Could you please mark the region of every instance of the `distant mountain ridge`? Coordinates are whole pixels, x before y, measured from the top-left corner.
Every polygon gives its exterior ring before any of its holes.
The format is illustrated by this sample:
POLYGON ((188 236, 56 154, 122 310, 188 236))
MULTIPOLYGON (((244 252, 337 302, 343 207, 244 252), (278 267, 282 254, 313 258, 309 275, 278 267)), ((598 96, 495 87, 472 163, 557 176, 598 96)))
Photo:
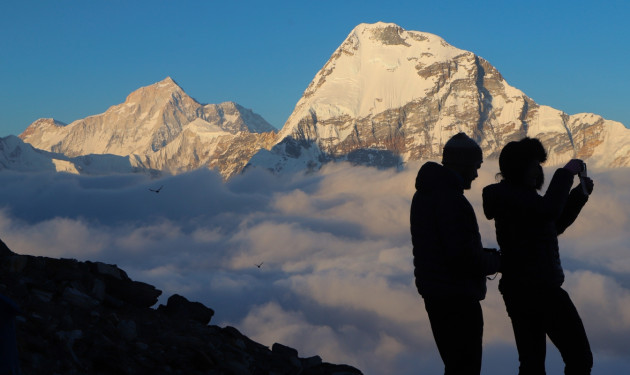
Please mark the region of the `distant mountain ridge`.
POLYGON ((61 154, 37 149, 15 136, 8 136, 0 139, 0 170, 11 170, 21 172, 64 172, 76 174, 99 174, 145 172, 158 175, 159 171, 133 167, 129 157, 107 154, 94 154, 71 157, 61 154))
POLYGON ((186 94, 169 76, 168 77, 162 81, 139 89, 131 93, 123 103, 110 107, 106 112, 75 121, 67 126, 51 119, 38 120, 29 126, 19 137, 25 141, 45 150, 64 153, 69 156, 83 155, 89 153, 124 155, 143 154, 159 151, 191 127, 199 131, 219 136, 223 133, 236 134, 242 131, 258 133, 276 130, 261 117, 233 102, 203 105, 186 94))
POLYGON ((202 105, 185 93, 171 78, 167 77, 158 83, 138 89, 129 95, 124 103, 110 107, 106 112, 75 121, 66 125, 51 119, 39 119, 32 124, 18 137, 37 148, 71 157, 93 154, 109 154, 128 158, 133 170, 154 170, 177 173, 201 167, 217 168, 227 176, 243 168, 248 159, 248 151, 243 149, 255 149, 252 153, 275 137, 275 129, 259 115, 233 102, 202 105), (227 150, 231 155, 224 155, 227 150))
MULTIPOLYGON (((170 78, 132 92, 123 103, 112 107, 102 114, 88 117, 66 125, 50 119, 36 120, 19 137, 36 148, 71 158, 87 155, 109 154, 127 158, 126 171, 160 171, 178 173, 201 167, 216 169, 227 179, 247 168, 264 168, 279 172, 314 170, 331 161, 345 161, 384 168, 400 166, 409 161, 440 158, 444 143, 457 132, 464 131, 480 144, 486 157, 497 157, 505 143, 527 136, 540 138, 549 151, 548 165, 560 164, 574 157, 586 159, 593 168, 630 167, 630 130, 620 123, 589 113, 570 115, 550 107, 538 104, 519 90, 509 85, 494 66, 474 53, 453 47, 437 35, 406 30, 395 24, 378 22, 374 24, 361 24, 354 28, 309 85, 282 129, 278 132, 261 117, 233 102, 202 105, 188 95, 170 78)), ((98 167, 82 170, 98 174, 98 167)))

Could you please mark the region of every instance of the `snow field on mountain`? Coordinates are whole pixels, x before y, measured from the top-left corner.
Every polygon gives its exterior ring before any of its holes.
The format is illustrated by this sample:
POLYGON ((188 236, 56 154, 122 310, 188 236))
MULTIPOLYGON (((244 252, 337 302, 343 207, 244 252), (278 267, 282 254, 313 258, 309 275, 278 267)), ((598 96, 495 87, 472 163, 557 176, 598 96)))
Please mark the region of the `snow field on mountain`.
MULTIPOLYGON (((429 64, 442 61, 466 52, 446 44, 440 37, 426 33, 402 31, 401 35, 407 45, 390 45, 372 41, 375 37, 374 33, 380 27, 399 28, 393 24, 378 23, 373 25, 358 25, 347 38, 354 38, 357 49, 342 53, 326 67, 334 72, 317 91, 316 97, 304 100, 301 113, 296 118, 302 117, 308 111, 314 111, 321 120, 347 115, 353 118, 358 118, 376 114, 388 109, 401 107, 417 98, 425 97, 426 91, 434 86, 433 78, 419 79, 417 65, 418 55, 423 55, 422 64, 429 64)), ((321 71, 314 81, 321 79, 321 71)))
POLYGON ((626 140, 630 141, 630 131, 621 128, 617 130, 606 120, 600 130, 599 116, 570 116, 553 108, 537 104, 521 91, 509 85, 490 63, 470 52, 455 48, 440 38, 431 34, 404 30, 396 25, 379 22, 374 24, 361 24, 352 31, 314 78, 280 132, 277 143, 289 136, 315 142, 322 148, 336 154, 349 152, 348 144, 377 143, 382 148, 391 141, 387 136, 371 137, 369 124, 382 125, 385 129, 400 126, 399 132, 407 137, 393 151, 406 150, 399 154, 404 163, 414 159, 439 157, 443 144, 454 131, 462 131, 479 138, 486 154, 498 155, 502 146, 509 140, 522 135, 541 138, 549 148, 549 164, 561 164, 575 156, 589 159, 589 163, 598 167, 630 165, 626 140), (347 144, 343 143, 351 134, 354 138, 347 144), (569 126, 575 118, 575 126, 569 126))

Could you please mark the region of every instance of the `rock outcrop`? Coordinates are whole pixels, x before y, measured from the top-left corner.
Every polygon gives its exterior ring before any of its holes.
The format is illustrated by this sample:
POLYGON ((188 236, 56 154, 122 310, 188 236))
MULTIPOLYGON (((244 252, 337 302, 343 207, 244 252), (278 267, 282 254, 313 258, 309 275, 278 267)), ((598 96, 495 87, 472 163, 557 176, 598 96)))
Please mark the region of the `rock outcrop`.
POLYGON ((124 271, 116 266, 97 262, 82 262, 72 259, 58 259, 15 254, 0 241, 0 293, 12 299, 22 311, 16 319, 18 349, 21 369, 24 374, 183 374, 187 375, 204 374, 319 374, 353 375, 362 373, 350 366, 325 363, 319 356, 300 359, 297 350, 277 343, 270 348, 253 341, 242 334, 236 328, 208 325, 215 311, 198 302, 192 302, 179 295, 172 295, 166 304, 154 309, 161 292, 151 285, 130 279, 124 271))

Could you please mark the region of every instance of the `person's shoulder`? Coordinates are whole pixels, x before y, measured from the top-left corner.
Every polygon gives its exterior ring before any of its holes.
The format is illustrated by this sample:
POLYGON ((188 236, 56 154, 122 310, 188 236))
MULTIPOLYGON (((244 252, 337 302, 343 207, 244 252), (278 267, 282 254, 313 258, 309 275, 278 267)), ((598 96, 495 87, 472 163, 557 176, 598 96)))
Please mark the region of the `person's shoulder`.
POLYGON ((497 182, 499 183, 494 183, 486 186, 482 189, 482 193, 485 194, 489 194, 497 192, 501 190, 503 185, 502 182, 497 182))
POLYGON ((507 207, 518 203, 522 201, 524 191, 517 186, 504 181, 502 181, 497 183, 489 185, 483 188, 482 193, 483 207, 485 216, 489 219, 495 218, 498 215, 507 207))
POLYGON ((529 188, 503 180, 500 182, 488 185, 481 190, 484 195, 510 195, 517 194, 515 195, 526 194, 537 194, 535 189, 529 188))
POLYGON ((422 165, 416 177, 415 186, 416 190, 425 192, 426 193, 433 193, 442 189, 449 184, 449 171, 443 166, 437 163, 429 161, 422 165))

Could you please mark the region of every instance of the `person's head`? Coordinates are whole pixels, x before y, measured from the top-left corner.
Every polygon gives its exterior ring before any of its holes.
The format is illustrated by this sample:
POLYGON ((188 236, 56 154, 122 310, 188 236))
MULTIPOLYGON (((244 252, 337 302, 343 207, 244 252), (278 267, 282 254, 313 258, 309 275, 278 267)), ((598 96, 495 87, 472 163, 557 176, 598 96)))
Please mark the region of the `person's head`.
POLYGON ((472 181, 478 177, 477 171, 480 167, 483 161, 483 156, 482 151, 478 144, 464 133, 460 132, 449 139, 444 146, 442 160, 443 165, 459 174, 463 178, 464 184, 464 189, 470 189, 472 181))
POLYGON ((509 142, 502 150, 499 159, 500 174, 504 180, 515 184, 538 189, 541 189, 544 182, 544 175, 541 164, 545 162, 547 158, 547 153, 539 139, 526 137, 518 141, 509 142))

